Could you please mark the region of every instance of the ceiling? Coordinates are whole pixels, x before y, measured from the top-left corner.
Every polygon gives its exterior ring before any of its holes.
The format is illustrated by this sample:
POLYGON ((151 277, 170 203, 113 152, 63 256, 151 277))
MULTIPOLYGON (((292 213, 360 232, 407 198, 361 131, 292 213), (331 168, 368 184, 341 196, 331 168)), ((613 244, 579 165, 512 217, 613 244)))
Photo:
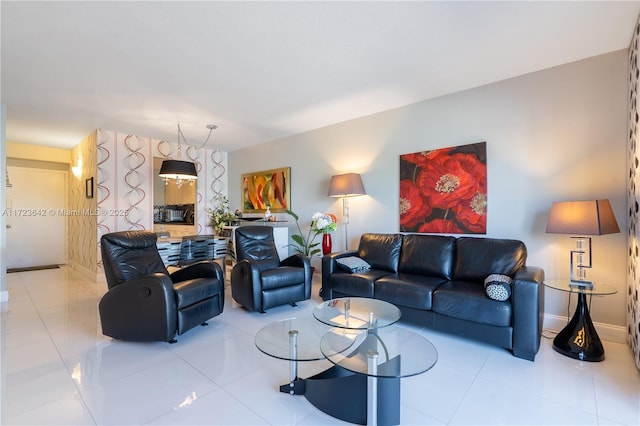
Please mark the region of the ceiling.
POLYGON ((208 124, 218 125, 208 144, 227 152, 431 98, 628 47, 640 12, 640 1, 566 2, 200 2, 93 2, 0 2, 1 99, 7 110, 6 135, 8 141, 69 148, 98 128, 177 142, 178 122, 189 144, 198 145, 205 140, 208 124))

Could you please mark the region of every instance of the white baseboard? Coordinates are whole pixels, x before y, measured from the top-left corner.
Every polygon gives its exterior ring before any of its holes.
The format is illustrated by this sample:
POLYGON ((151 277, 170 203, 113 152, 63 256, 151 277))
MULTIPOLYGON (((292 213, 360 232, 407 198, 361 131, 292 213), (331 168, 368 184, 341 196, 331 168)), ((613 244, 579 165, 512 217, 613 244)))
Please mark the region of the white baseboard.
MULTIPOLYGON (((601 340, 605 340, 618 343, 626 343, 627 337, 627 328, 624 326, 620 326, 603 323, 593 322, 594 326, 601 340)), ((566 317, 550 314, 545 314, 543 321, 543 328, 556 331, 562 330, 566 325, 568 321, 566 317)))
POLYGON ((96 273, 77 263, 72 261, 70 261, 67 265, 81 274, 86 277, 97 283, 106 282, 104 274, 102 271, 96 273))

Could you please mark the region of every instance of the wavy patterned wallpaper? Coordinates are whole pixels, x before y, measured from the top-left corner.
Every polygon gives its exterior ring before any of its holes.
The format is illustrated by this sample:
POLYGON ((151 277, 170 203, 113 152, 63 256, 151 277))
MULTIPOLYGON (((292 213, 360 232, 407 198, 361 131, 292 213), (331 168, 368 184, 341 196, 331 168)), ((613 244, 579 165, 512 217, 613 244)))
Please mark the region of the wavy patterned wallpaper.
POLYGON ((94 132, 72 149, 72 156, 71 171, 69 181, 69 210, 79 213, 68 217, 68 257, 70 262, 81 267, 91 274, 95 274, 97 270, 97 256, 95 248, 97 244, 97 236, 95 231, 97 224, 97 216, 90 213, 96 211, 96 198, 86 198, 86 179, 93 177, 95 183, 96 167, 96 142, 97 132, 94 132), (78 167, 80 173, 74 172, 74 167, 78 167))
POLYGON ((640 24, 640 19, 636 26, 630 48, 629 59, 629 139, 628 146, 629 158, 628 163, 630 180, 628 186, 629 231, 628 236, 629 250, 628 273, 627 317, 628 331, 628 341, 634 353, 636 365, 640 370, 640 302, 639 298, 640 290, 640 230, 639 226, 640 210, 640 147, 639 123, 638 94, 640 87, 638 56, 639 56, 640 24))
MULTIPOLYGON (((102 273, 99 239, 104 234, 121 230, 153 229, 153 157, 177 159, 178 148, 177 143, 98 129, 72 150, 73 159, 82 158, 82 177, 73 181, 70 209, 91 209, 97 211, 96 215, 81 215, 70 220, 69 255, 71 261, 97 276, 102 273), (93 176, 95 181, 94 199, 85 199, 85 179, 93 176)), ((200 149, 183 146, 181 159, 194 161, 198 171, 196 209, 196 228, 198 234, 209 234, 212 230, 207 227, 208 219, 205 208, 211 207, 217 194, 227 195, 226 153, 207 147, 200 149)))

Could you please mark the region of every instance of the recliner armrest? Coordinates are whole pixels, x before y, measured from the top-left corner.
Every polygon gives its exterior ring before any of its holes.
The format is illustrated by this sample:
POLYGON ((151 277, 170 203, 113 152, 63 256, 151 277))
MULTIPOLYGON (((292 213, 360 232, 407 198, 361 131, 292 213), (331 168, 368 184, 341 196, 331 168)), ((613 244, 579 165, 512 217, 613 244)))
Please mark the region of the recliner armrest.
POLYGON ((308 298, 310 297, 312 277, 311 268, 311 261, 309 257, 299 254, 295 254, 285 259, 281 262, 281 266, 300 267, 304 269, 305 282, 305 294, 309 294, 308 298))
POLYGON ((213 261, 200 261, 177 270, 170 274, 171 280, 175 283, 197 278, 216 278, 223 282, 224 282, 224 277, 222 269, 219 264, 213 261))
POLYGON ((262 289, 260 285, 253 285, 254 282, 261 283, 260 269, 256 261, 246 259, 237 263, 233 267, 231 272, 232 292, 232 296, 234 300, 246 307, 256 306, 257 310, 262 310, 262 307, 260 294, 262 289))
POLYGON ((129 280, 110 289, 102 298, 99 304, 103 333, 109 336, 115 336, 119 339, 138 341, 170 341, 175 335, 177 328, 177 308, 173 286, 170 277, 161 273, 155 273, 129 280))
POLYGON ((302 267, 306 264, 310 265, 310 259, 307 257, 300 254, 295 254, 288 257, 280 262, 281 266, 285 266, 302 267))
POLYGON ((160 273, 154 273, 152 274, 144 275, 124 282, 117 286, 110 289, 107 293, 111 293, 118 296, 128 294, 139 291, 145 296, 172 296, 167 299, 174 300, 173 295, 174 290, 172 281, 167 275, 160 273))

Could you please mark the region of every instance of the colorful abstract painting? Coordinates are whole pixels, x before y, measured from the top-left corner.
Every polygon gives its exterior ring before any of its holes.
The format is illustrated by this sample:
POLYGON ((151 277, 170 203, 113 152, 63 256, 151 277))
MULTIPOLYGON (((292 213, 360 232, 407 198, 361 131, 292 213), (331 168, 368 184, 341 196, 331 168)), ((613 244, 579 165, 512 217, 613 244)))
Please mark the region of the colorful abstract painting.
POLYGON ((257 172, 242 175, 242 198, 243 212, 248 213, 258 213, 266 211, 268 205, 271 212, 282 212, 290 208, 290 167, 257 172))
POLYGON ((465 234, 486 234, 487 197, 486 142, 400 155, 400 194, 399 207, 401 232, 465 234))

